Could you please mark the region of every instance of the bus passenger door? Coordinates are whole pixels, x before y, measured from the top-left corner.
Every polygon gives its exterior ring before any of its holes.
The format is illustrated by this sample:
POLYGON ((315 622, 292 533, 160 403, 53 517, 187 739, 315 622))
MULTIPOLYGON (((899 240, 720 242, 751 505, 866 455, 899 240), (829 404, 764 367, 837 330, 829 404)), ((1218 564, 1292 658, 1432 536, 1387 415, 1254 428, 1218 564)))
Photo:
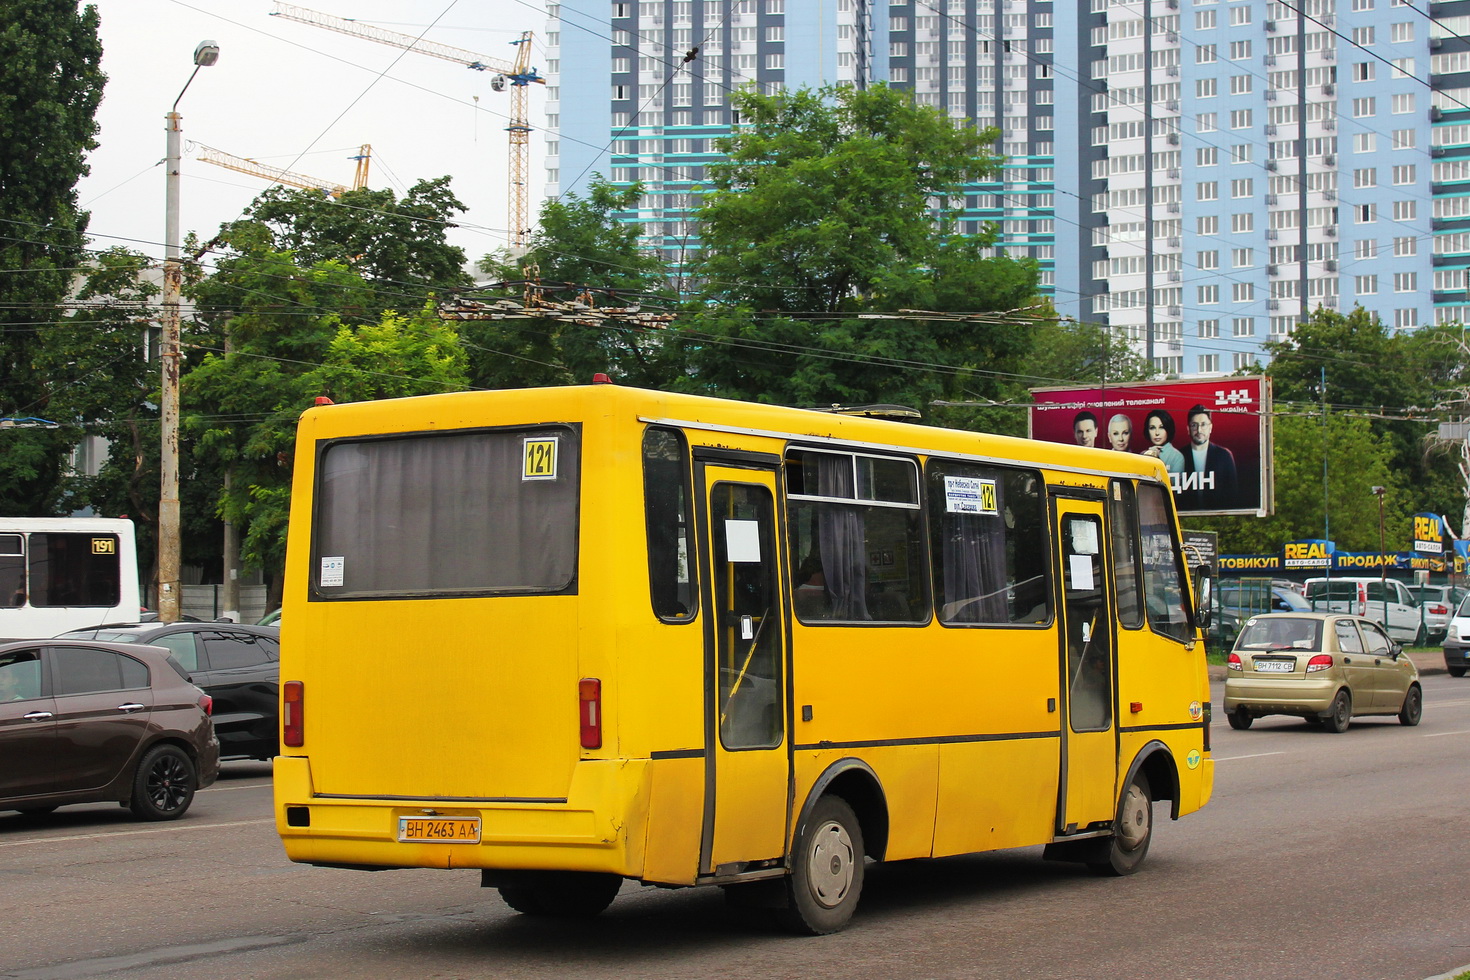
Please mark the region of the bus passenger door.
POLYGON ((775 517, 775 472, 703 465, 705 552, 710 563, 705 608, 711 611, 706 628, 706 798, 700 869, 703 876, 782 866, 789 806, 789 757, 786 733, 786 663, 785 618, 782 611, 775 517))
POLYGON ((1107 589, 1109 561, 1101 502, 1061 498, 1055 504, 1063 589, 1062 618, 1064 707, 1062 781, 1057 823, 1058 833, 1076 833, 1091 825, 1113 820, 1116 801, 1117 755, 1113 694, 1114 660, 1112 609, 1107 589))

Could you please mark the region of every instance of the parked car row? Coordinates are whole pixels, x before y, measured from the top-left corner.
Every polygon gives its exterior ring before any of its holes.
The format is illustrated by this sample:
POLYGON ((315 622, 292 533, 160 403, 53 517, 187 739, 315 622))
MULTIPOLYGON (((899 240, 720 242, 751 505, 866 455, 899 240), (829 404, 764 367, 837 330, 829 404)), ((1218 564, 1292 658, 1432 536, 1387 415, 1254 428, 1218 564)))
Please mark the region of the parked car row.
POLYGON ((1449 586, 1409 586, 1395 579, 1376 577, 1323 577, 1308 579, 1305 584, 1305 598, 1312 610, 1345 612, 1369 618, 1381 624, 1395 640, 1417 646, 1440 642, 1445 636, 1454 606, 1461 596, 1449 586))
POLYGON ((216 780, 221 758, 271 759, 278 751, 279 627, 190 620, 168 624, 153 622, 107 625, 71 631, 57 638, 0 643, 0 759, 0 808, 40 815, 66 804, 117 801, 143 820, 171 820, 187 812, 195 792, 216 780))

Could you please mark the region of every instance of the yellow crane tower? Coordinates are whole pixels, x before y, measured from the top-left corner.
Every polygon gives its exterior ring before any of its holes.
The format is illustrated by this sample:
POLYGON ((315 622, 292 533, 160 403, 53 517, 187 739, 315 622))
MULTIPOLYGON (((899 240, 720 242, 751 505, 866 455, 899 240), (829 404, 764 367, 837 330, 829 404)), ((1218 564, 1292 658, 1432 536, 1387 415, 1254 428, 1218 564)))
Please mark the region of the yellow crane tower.
POLYGON ((514 246, 518 251, 525 248, 529 231, 527 187, 530 125, 528 118, 528 84, 544 84, 545 80, 530 65, 532 32, 524 31, 518 40, 510 42, 518 47, 513 62, 492 58, 451 46, 421 39, 278 1, 272 15, 454 62, 479 71, 496 71, 491 87, 497 92, 511 86, 511 108, 509 125, 508 224, 514 246))
MULTIPOLYGON (((261 163, 253 159, 237 156, 199 143, 198 159, 207 163, 260 177, 273 182, 301 188, 323 190, 333 197, 338 197, 349 188, 339 183, 319 179, 261 163)), ((370 144, 364 144, 356 155, 350 158, 358 161, 352 190, 362 190, 367 184, 371 148, 370 144)))

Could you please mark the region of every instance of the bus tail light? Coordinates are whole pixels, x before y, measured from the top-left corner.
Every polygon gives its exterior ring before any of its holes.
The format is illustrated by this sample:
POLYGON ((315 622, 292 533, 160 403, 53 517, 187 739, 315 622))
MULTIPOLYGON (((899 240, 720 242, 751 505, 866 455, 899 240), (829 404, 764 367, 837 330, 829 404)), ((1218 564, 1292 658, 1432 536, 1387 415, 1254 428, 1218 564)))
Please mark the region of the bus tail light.
POLYGON ((579 681, 579 722, 581 747, 587 749, 596 749, 602 746, 600 691, 600 680, 596 678, 584 678, 579 681))
POLYGON ((1330 655, 1324 654, 1319 654, 1310 658, 1304 671, 1308 673, 1330 669, 1333 665, 1333 659, 1330 655))
POLYGON ((1232 652, 1228 655, 1226 665, 1229 670, 1239 671, 1243 669, 1242 661, 1238 654, 1232 652))
POLYGON ((301 747, 304 743, 304 698, 303 683, 299 681, 287 681, 283 686, 283 743, 289 747, 301 747))

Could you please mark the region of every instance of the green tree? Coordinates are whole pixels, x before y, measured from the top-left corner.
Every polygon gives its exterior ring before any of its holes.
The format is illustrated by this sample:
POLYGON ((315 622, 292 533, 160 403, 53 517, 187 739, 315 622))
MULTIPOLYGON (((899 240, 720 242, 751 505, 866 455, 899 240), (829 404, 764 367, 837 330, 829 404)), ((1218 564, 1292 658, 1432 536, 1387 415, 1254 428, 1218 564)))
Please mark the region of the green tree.
MULTIPOLYGON (((642 193, 641 183, 617 190, 597 175, 592 182, 586 199, 572 193, 543 205, 539 227, 522 262, 513 266, 505 256, 486 256, 480 267, 506 281, 530 281, 537 286, 517 286, 490 294, 559 302, 578 301, 594 307, 674 308, 675 299, 669 291, 663 260, 643 246, 641 225, 616 221, 613 214, 635 206, 642 193)), ((658 332, 630 321, 596 316, 582 319, 565 316, 466 321, 460 329, 471 359, 471 376, 476 386, 489 388, 585 383, 596 373, 606 373, 622 383, 659 388, 680 371, 676 349, 666 345, 658 332)))
POLYGON ((1028 349, 1030 317, 1009 313, 1037 302, 1036 264, 992 255, 994 234, 960 235, 958 217, 964 186, 995 176, 1001 161, 992 151, 997 132, 956 126, 936 110, 915 105, 910 97, 881 85, 863 90, 840 86, 767 95, 744 89, 731 99, 742 120, 735 133, 719 145, 727 159, 709 168, 712 185, 698 213, 701 245, 691 271, 699 284, 686 325, 675 334, 689 353, 691 371, 680 386, 731 397, 796 404, 895 402, 917 407, 938 398, 969 393, 986 396, 1000 389, 996 377, 1028 349), (956 317, 956 312, 993 314, 956 317))
MULTIPOLYGON (((1366 419, 1373 439, 1386 443, 1394 476, 1413 497, 1412 509, 1454 514, 1463 510, 1463 487, 1456 470, 1457 458, 1426 451, 1426 438, 1436 430, 1442 404, 1465 369, 1463 356, 1444 329, 1391 333, 1374 315, 1358 306, 1346 314, 1320 308, 1285 339, 1264 345, 1272 359, 1267 371, 1273 382, 1273 395, 1279 412, 1321 412, 1324 401, 1331 413, 1366 419)), ((1283 459, 1279 446, 1277 454, 1278 482, 1283 459)))
POLYGON ((1379 547, 1378 499, 1370 490, 1376 485, 1390 488, 1384 499, 1385 526, 1391 530, 1387 538, 1390 551, 1407 547, 1409 517, 1418 507, 1396 468, 1391 448, 1376 436, 1368 419, 1331 414, 1326 416, 1289 412, 1274 419, 1275 463, 1275 515, 1263 519, 1232 517, 1186 517, 1183 523, 1191 529, 1218 531, 1220 552, 1239 554, 1278 553, 1285 541, 1321 538, 1328 532, 1339 548, 1346 551, 1377 551, 1379 547))
MULTIPOLYGON (((430 304, 410 317, 386 311, 378 323, 350 326, 331 313, 295 321, 292 342, 281 346, 272 331, 259 329, 262 321, 248 315, 227 352, 209 352, 185 379, 186 404, 192 409, 188 430, 201 462, 231 475, 229 491, 218 496, 218 513, 245 530, 240 553, 246 564, 265 570, 270 602, 279 604, 280 572, 284 567, 291 470, 297 419, 322 396, 337 402, 361 401, 465 389, 464 357, 454 330, 444 324, 430 304), (303 346, 312 348, 303 359, 303 346)), ((325 263, 324 278, 342 275, 344 270, 325 263)))
MULTIPOLYGON (((39 365, 48 327, 63 318, 60 310, 84 254, 87 213, 77 208, 76 184, 88 171, 84 156, 97 145, 95 114, 104 85, 96 8, 78 10, 76 0, 10 0, 0 21, 0 60, 6 78, 0 90, 0 267, 8 271, 0 280, 0 417, 47 417, 60 384, 39 365)), ((79 439, 81 432, 72 426, 61 429, 8 429, 0 456, 0 513, 40 516, 57 513, 63 504, 59 484, 66 455, 79 439)))
POLYGON ((67 474, 57 483, 56 512, 69 513, 89 508, 102 515, 127 514, 137 520, 140 560, 146 568, 152 558, 151 534, 156 518, 159 443, 157 362, 148 360, 147 339, 152 331, 159 286, 142 275, 152 261, 141 254, 117 248, 98 254, 76 297, 77 309, 43 334, 45 343, 36 351, 34 364, 52 385, 48 416, 68 427, 77 440, 92 435, 106 440, 109 450, 94 476, 84 471, 67 474))
POLYGON ((330 260, 350 267, 373 286, 370 319, 386 308, 402 312, 417 311, 430 294, 442 295, 470 284, 464 250, 447 242, 447 231, 454 226, 453 218, 465 208, 450 189, 448 176, 418 182, 400 199, 391 189, 346 191, 335 199, 317 191, 274 187, 260 195, 247 211, 246 220, 257 222, 269 230, 271 249, 292 254, 296 262, 307 268, 330 260))

